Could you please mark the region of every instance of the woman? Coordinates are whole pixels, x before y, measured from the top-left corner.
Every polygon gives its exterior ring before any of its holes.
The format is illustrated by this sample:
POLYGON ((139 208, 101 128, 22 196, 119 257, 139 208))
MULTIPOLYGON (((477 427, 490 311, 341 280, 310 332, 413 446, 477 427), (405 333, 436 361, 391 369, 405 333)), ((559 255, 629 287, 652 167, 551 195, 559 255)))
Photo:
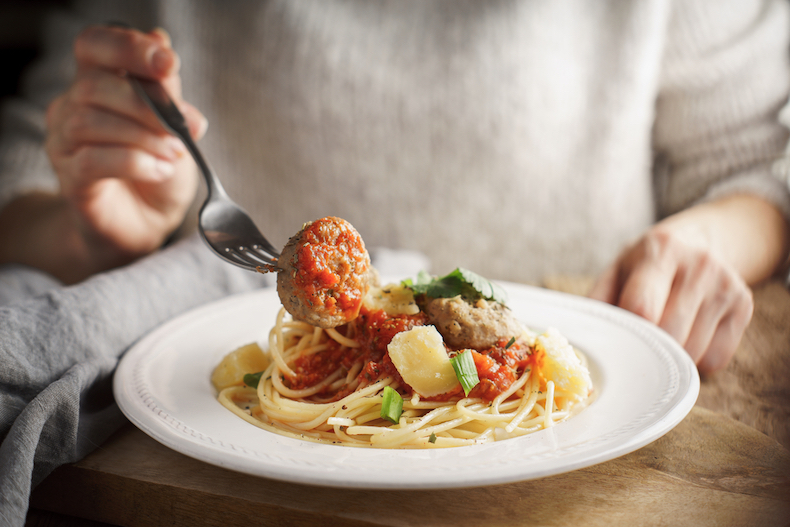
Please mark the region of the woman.
MULTIPOLYGON (((184 221, 194 224, 192 205, 199 178, 182 145, 168 136, 123 77, 124 71, 161 81, 170 90, 230 194, 251 212, 268 238, 280 245, 306 221, 331 214, 354 223, 369 246, 425 252, 438 274, 460 265, 491 278, 535 282, 550 273, 598 274, 591 296, 624 307, 660 325, 682 344, 704 374, 726 366, 752 314, 749 286, 779 272, 787 257, 790 190, 771 173, 771 163, 781 156, 788 134, 775 118, 790 89, 788 15, 786 2, 651 2, 342 2, 190 3, 149 1, 130 5, 102 2, 77 3, 83 17, 66 25, 54 49, 75 35, 73 72, 63 68, 72 53, 51 54, 38 77, 59 77, 33 96, 32 114, 47 107, 45 149, 52 171, 36 155, 36 134, 12 136, 5 152, 31 152, 11 170, 7 153, 2 174, 5 206, 0 214, 0 261, 27 264, 70 284, 138 260, 123 272, 135 274, 184 221), (143 31, 105 24, 116 19, 143 31)), ((252 286, 243 280, 221 287, 229 268, 203 261, 189 268, 219 295, 252 286)), ((164 271, 152 296, 166 298, 176 313, 197 300, 182 301, 183 285, 164 271)), ((174 249, 194 258, 194 246, 180 245, 174 249)), ((124 349, 116 345, 109 362, 124 349)))

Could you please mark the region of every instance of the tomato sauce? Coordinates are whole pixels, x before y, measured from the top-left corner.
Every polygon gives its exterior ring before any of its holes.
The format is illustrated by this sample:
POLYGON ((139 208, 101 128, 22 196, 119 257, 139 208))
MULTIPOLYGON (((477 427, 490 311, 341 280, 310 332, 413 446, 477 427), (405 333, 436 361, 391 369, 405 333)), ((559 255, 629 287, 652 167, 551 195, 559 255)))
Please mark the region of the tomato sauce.
POLYGON ((297 273, 294 280, 294 284, 311 306, 321 309, 329 315, 343 314, 345 320, 352 320, 359 312, 365 290, 365 282, 369 267, 366 250, 361 235, 346 222, 330 216, 313 222, 306 227, 301 236, 301 246, 296 250, 297 273))
POLYGON ((511 387, 525 369, 533 366, 535 358, 531 348, 520 342, 510 344, 505 339, 501 339, 493 347, 479 352, 473 350, 473 357, 480 381, 469 393, 469 397, 479 397, 490 402, 511 387))
MULTIPOLYGON (((387 347, 395 334, 408 330, 416 326, 427 324, 427 316, 421 312, 415 315, 387 315, 383 310, 369 311, 363 309, 359 316, 352 323, 336 328, 345 337, 351 324, 356 325, 356 336, 352 338, 361 344, 356 348, 344 348, 332 339, 327 342, 328 349, 324 351, 296 359, 294 366, 298 377, 286 380, 286 385, 293 389, 301 389, 315 385, 341 366, 350 371, 355 364, 360 362, 364 365, 357 378, 361 387, 370 384, 383 377, 392 376, 401 387, 406 386, 387 353, 387 347)), ((321 394, 325 396, 333 395, 333 399, 337 400, 349 394, 351 390, 342 390, 336 394, 321 394)))
MULTIPOLYGON (((415 315, 388 315, 382 310, 369 312, 363 309, 359 317, 350 324, 335 328, 346 336, 352 323, 356 326, 354 340, 360 343, 359 348, 344 348, 332 340, 328 341, 328 349, 296 360, 295 365, 296 379, 284 381, 293 389, 302 389, 315 385, 341 366, 348 371, 357 363, 362 363, 363 367, 357 378, 360 386, 368 385, 383 377, 392 376, 399 386, 398 391, 405 397, 411 397, 413 391, 402 379, 387 353, 387 347, 395 334, 428 323, 428 317, 422 312, 415 315)), ((480 383, 471 390, 469 397, 478 397, 490 402, 510 387, 526 368, 533 368, 538 357, 531 348, 520 342, 510 344, 504 338, 490 348, 472 352, 480 383)), ((443 401, 456 399, 464 395, 460 383, 455 390, 426 400, 443 401)), ((326 393, 320 394, 338 401, 353 391, 345 387, 336 393, 326 393)))

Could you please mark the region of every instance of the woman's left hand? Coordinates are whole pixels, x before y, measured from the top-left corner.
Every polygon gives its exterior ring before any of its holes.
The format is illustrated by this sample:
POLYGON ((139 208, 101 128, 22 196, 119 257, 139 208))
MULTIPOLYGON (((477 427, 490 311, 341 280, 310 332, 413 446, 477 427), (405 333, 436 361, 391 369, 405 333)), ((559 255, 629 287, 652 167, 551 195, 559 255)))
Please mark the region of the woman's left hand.
POLYGON ((635 244, 624 250, 612 265, 601 275, 590 293, 591 297, 620 307, 639 315, 663 328, 684 347, 704 375, 724 368, 732 357, 751 319, 754 305, 751 290, 735 269, 714 255, 709 249, 689 244, 672 228, 658 224, 644 234, 635 244))

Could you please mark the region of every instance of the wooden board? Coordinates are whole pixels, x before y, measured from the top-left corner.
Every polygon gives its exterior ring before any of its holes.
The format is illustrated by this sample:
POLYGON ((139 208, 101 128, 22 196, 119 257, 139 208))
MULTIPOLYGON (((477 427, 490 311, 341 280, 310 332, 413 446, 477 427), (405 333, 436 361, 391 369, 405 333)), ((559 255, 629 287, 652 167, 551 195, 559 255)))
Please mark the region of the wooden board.
POLYGON ((444 525, 452 526, 503 525, 686 525, 705 526, 780 525, 790 519, 790 453, 776 442, 752 428, 702 408, 696 408, 677 428, 653 443, 629 455, 592 467, 545 479, 491 487, 430 491, 387 491, 334 489, 299 485, 243 475, 197 461, 170 450, 129 425, 96 452, 77 464, 61 467, 34 491, 32 506, 118 525, 141 526, 176 525, 444 525))

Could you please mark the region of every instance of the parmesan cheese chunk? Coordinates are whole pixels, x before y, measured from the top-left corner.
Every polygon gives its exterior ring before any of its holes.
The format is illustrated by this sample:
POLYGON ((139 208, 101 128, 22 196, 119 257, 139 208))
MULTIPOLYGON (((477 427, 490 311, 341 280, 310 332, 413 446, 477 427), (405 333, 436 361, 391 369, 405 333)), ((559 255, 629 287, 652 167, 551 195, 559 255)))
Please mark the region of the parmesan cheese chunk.
POLYGON ((418 326, 409 330, 396 334, 388 346, 388 352, 393 363, 403 379, 415 392, 424 397, 431 397, 450 391, 458 385, 458 381, 446 350, 442 337, 434 326, 418 326))
POLYGON ((269 364, 269 360, 257 343, 252 343, 240 347, 226 355, 220 363, 214 370, 211 377, 211 381, 213 385, 218 391, 231 386, 243 384, 243 378, 245 374, 261 372, 265 370, 269 364))
POLYGON ((573 398, 580 399, 587 397, 592 387, 592 383, 589 371, 580 359, 566 338, 554 328, 549 328, 536 338, 536 348, 545 352, 545 359, 541 368, 540 373, 546 381, 552 380, 556 387, 573 398))
POLYGON ((383 310, 390 315, 399 315, 403 314, 410 315, 417 314, 419 310, 411 290, 399 284, 389 284, 383 287, 370 287, 369 291, 364 300, 365 305, 370 311, 383 310))

